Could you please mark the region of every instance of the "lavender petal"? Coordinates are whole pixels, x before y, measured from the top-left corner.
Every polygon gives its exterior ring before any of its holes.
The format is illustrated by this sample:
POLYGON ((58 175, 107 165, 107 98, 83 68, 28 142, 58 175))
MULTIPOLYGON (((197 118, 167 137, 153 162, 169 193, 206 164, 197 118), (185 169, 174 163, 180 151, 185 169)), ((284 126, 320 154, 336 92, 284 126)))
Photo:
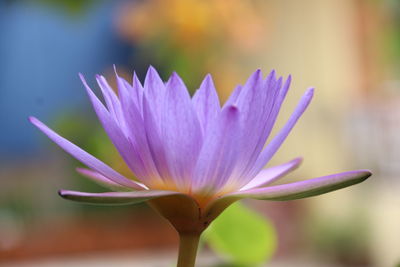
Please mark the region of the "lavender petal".
POLYGON ((103 187, 110 189, 114 191, 132 191, 132 189, 121 185, 112 181, 112 180, 106 177, 98 172, 88 169, 84 168, 77 168, 76 171, 87 178, 103 187))
MULTIPOLYGON (((84 84, 93 107, 104 129, 122 157, 129 167, 137 177, 142 182, 146 183, 145 178, 151 178, 146 175, 146 171, 144 168, 142 159, 140 158, 139 151, 132 145, 131 141, 127 139, 126 135, 128 130, 121 128, 121 124, 114 120, 110 114, 101 102, 86 83, 85 81, 84 84)), ((125 122, 122 117, 121 121, 125 122)))
POLYGON ((132 94, 133 100, 138 108, 141 114, 143 115, 143 106, 142 108, 143 99, 144 89, 137 76, 135 72, 133 76, 132 88, 133 90, 132 94))
POLYGON ((218 119, 210 127, 210 129, 205 137, 204 143, 202 148, 196 165, 193 182, 193 190, 205 193, 211 193, 219 191, 225 184, 230 176, 231 176, 238 158, 239 150, 240 125, 239 122, 239 110, 233 106, 229 106, 222 109, 218 119))
POLYGON ((128 139, 130 140, 134 149, 138 151, 138 155, 142 163, 143 167, 143 171, 147 178, 148 183, 158 184, 162 183, 161 179, 154 163, 149 147, 146 136, 143 119, 140 113, 131 96, 133 89, 131 88, 127 88, 127 86, 131 86, 124 80, 117 75, 117 82, 119 93, 121 100, 122 109, 127 130, 128 139))
POLYGON ((243 162, 242 170, 238 178, 239 186, 243 186, 255 176, 248 175, 248 174, 263 148, 268 136, 268 129, 270 126, 268 123, 271 115, 271 111, 278 94, 277 93, 281 86, 282 77, 276 80, 275 75, 275 71, 272 71, 264 81, 260 75, 258 83, 247 89, 244 88, 241 97, 239 102, 238 100, 239 109, 244 111, 242 118, 242 122, 245 130, 242 138, 244 141, 242 150, 243 152, 241 162, 243 162))
POLYGON ((243 126, 242 129, 241 144, 239 157, 236 168, 238 174, 237 180, 242 180, 242 174, 249 163, 249 160, 254 149, 254 145, 260 133, 260 125, 266 120, 261 116, 264 115, 262 111, 265 104, 265 100, 266 93, 263 87, 264 82, 263 80, 261 71, 258 70, 254 73, 253 73, 242 88, 240 94, 234 103, 240 111, 240 121, 243 126))
POLYGON ((144 85, 144 95, 150 100, 148 104, 149 104, 152 111, 157 126, 161 129, 161 118, 162 108, 164 105, 165 92, 166 90, 164 83, 155 69, 151 66, 150 66, 146 75, 144 85))
POLYGON ((362 182, 372 175, 369 170, 358 170, 356 171, 350 171, 311 179, 292 183, 261 188, 252 189, 238 192, 226 195, 225 197, 242 198, 250 198, 263 200, 284 201, 305 198, 315 196, 333 191, 353 185, 362 182))
POLYGON ((195 93, 192 99, 193 106, 197 113, 198 118, 202 129, 203 135, 204 135, 208 127, 217 117, 220 111, 220 105, 219 100, 212 78, 210 74, 208 74, 203 81, 199 89, 195 93))
POLYGON ((280 147, 298 120, 304 112, 308 106, 312 99, 314 93, 314 89, 310 87, 303 96, 300 101, 295 110, 285 125, 280 131, 267 146, 260 154, 254 165, 251 172, 250 171, 250 176, 253 177, 263 168, 276 152, 280 147))
POLYGON ((60 190, 59 195, 64 198, 70 200, 94 204, 117 205, 132 204, 144 202, 149 200, 166 196, 176 195, 181 193, 170 191, 165 191, 147 190, 127 192, 115 192, 95 193, 91 193, 75 191, 65 190, 60 190))
POLYGON ((246 185, 239 190, 241 191, 246 190, 258 187, 264 187, 276 181, 287 174, 295 169, 301 164, 302 160, 302 158, 296 158, 286 163, 276 166, 274 166, 270 168, 264 169, 246 185))
POLYGON ((33 124, 49 137, 50 139, 75 158, 92 169, 107 177, 117 184, 135 189, 143 189, 143 187, 137 183, 123 176, 104 163, 80 148, 72 143, 66 139, 60 136, 53 131, 37 119, 31 116, 29 119, 32 124, 33 124))
POLYGON ((189 188, 193 171, 202 143, 202 135, 200 125, 194 109, 187 89, 180 77, 175 73, 173 73, 166 85, 166 90, 165 101, 162 114, 162 139, 165 145, 169 166, 176 184, 180 188, 189 188))

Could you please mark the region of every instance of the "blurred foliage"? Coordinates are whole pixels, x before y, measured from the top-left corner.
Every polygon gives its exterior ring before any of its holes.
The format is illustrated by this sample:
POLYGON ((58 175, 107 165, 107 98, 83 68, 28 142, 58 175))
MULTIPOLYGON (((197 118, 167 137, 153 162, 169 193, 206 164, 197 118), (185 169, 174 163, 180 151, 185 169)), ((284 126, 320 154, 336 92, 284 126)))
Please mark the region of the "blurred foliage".
POLYGON ((95 2, 96 1, 90 0, 32 0, 6 0, 4 1, 8 4, 12 4, 14 2, 26 2, 32 4, 38 4, 47 6, 61 10, 68 14, 73 16, 82 14, 92 6, 95 2))
POLYGON ((400 70, 400 0, 383 0, 377 1, 372 5, 376 10, 380 10, 380 14, 382 17, 380 23, 382 23, 381 28, 381 32, 377 33, 383 35, 381 37, 383 41, 382 48, 379 52, 383 54, 385 60, 389 65, 388 71, 392 71, 394 76, 397 77, 397 75, 400 70))
POLYGON ((366 224, 366 220, 361 217, 354 214, 354 216, 346 220, 336 220, 333 225, 332 220, 327 218, 313 223, 313 228, 309 229, 310 233, 309 238, 313 241, 317 254, 323 255, 346 265, 357 266, 363 266, 367 260, 367 254, 369 249, 368 244, 368 228, 366 224))
POLYGON ((93 5, 93 1, 89 0, 55 0, 57 1, 51 0, 36 0, 40 2, 47 5, 56 7, 64 10, 71 14, 77 14, 81 13, 91 6, 92 3, 93 5))
POLYGON ((275 230, 271 222, 266 218, 260 215, 248 208, 243 204, 237 202, 224 211, 209 227, 204 234, 204 239, 210 246, 214 250, 219 254, 230 261, 228 265, 220 265, 223 266, 253 266, 259 264, 264 263, 270 259, 276 249, 277 239, 275 230))
MULTIPOLYGON (((35 212, 34 205, 32 202, 32 196, 28 194, 23 194, 22 195, 20 191, 18 195, 12 194, 4 194, 4 198, 0 198, 0 212, 4 212, 6 211, 16 217, 20 220, 30 221, 31 219, 35 217, 35 212)), ((1 222, 1 215, 0 220, 1 222)))

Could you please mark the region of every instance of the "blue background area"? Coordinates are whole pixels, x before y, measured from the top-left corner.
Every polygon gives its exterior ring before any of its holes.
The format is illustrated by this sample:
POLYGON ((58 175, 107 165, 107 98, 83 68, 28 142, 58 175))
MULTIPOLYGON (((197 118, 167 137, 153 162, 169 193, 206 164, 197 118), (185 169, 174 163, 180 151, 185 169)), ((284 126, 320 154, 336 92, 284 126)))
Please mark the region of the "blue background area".
POLYGON ((5 160, 18 158, 22 156, 31 156, 40 149, 40 138, 42 134, 27 121, 27 116, 34 115, 46 122, 57 116, 62 110, 79 108, 88 103, 84 89, 78 77, 78 72, 84 73, 88 80, 93 80, 94 74, 102 72, 113 64, 122 65, 127 65, 132 56, 132 46, 120 40, 113 28, 113 21, 118 1, 97 1, 91 6, 80 13, 72 15, 62 9, 23 1, 19 2, 0 3, 0 128, 0 159, 5 160))

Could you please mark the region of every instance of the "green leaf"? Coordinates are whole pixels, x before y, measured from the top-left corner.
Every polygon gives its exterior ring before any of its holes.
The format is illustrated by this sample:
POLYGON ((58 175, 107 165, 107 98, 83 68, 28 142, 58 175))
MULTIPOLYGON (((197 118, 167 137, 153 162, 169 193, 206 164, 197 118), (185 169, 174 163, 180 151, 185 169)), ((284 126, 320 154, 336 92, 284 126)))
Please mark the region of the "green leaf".
POLYGON ((225 258, 229 260, 234 264, 244 265, 264 263, 270 259, 276 249, 276 232, 271 222, 266 218, 258 214, 241 203, 237 202, 224 211, 210 226, 206 231, 203 236, 205 240, 213 250, 225 258))

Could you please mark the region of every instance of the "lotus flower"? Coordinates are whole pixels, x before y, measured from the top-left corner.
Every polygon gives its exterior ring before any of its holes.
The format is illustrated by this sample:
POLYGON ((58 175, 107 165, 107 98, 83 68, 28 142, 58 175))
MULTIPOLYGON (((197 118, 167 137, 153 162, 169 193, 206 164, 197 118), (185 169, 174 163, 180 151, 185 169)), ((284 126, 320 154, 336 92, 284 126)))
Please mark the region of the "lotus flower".
POLYGON ((287 122, 279 132, 264 146, 269 137, 291 82, 290 76, 284 81, 282 77, 278 78, 273 70, 265 79, 260 70, 256 71, 243 86, 238 86, 223 106, 221 107, 211 76, 208 74, 192 98, 181 78, 174 72, 165 84, 154 69, 150 66, 143 86, 135 75, 131 84, 117 75, 118 95, 113 91, 103 76, 97 76, 97 81, 103 95, 105 106, 89 87, 81 74, 80 76, 96 113, 109 137, 136 178, 125 177, 101 161, 54 132, 36 118, 31 117, 30 121, 64 150, 88 167, 88 169, 77 169, 81 174, 112 190, 114 192, 92 193, 62 190, 58 193, 64 198, 88 203, 111 204, 129 204, 146 202, 168 220, 175 228, 181 236, 180 254, 177 266, 193 266, 198 239, 201 233, 224 209, 237 200, 248 198, 277 201, 298 199, 322 194, 361 182, 368 178, 371 174, 367 169, 340 173, 288 184, 276 185, 271 184, 299 166, 301 159, 297 158, 281 165, 263 169, 282 144, 311 101, 314 92, 313 88, 307 90, 287 122))

